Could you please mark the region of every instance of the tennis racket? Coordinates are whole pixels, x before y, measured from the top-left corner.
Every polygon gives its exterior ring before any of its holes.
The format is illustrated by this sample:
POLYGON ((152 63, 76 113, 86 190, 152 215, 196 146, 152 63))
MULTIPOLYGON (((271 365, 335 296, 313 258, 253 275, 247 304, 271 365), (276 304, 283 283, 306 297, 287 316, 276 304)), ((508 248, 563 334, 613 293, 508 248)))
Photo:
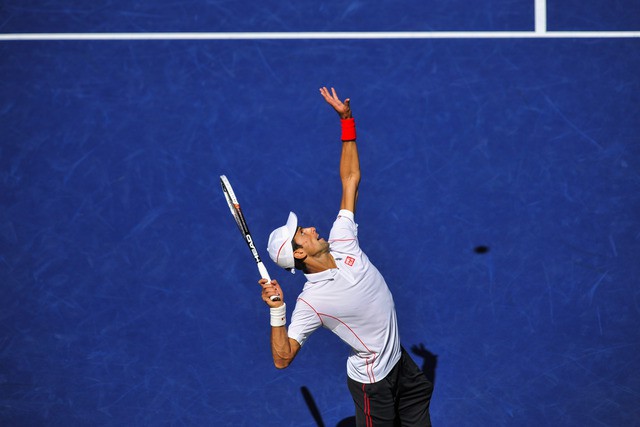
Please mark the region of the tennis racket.
MULTIPOLYGON (((223 192, 232 215, 248 246, 257 265, 261 277, 271 282, 271 280, 266 268, 262 262, 249 230, 246 220, 241 210, 241 207, 229 182, 225 175, 221 175, 220 179, 223 192)), ((269 298, 273 301, 280 301, 279 297, 274 295, 269 298)))

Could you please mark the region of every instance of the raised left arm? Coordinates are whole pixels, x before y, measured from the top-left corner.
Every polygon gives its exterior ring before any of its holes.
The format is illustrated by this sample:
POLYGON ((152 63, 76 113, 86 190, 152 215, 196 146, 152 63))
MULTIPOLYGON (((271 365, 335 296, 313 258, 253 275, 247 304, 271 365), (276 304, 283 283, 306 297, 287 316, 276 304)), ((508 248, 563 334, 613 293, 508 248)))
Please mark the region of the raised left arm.
POLYGON ((320 92, 327 103, 333 107, 340 117, 343 130, 342 149, 340 163, 340 174, 343 190, 340 208, 348 210, 355 213, 358 191, 361 175, 358 152, 355 135, 355 126, 353 116, 350 107, 350 99, 340 100, 334 88, 331 88, 331 92, 325 87, 321 87, 320 92))

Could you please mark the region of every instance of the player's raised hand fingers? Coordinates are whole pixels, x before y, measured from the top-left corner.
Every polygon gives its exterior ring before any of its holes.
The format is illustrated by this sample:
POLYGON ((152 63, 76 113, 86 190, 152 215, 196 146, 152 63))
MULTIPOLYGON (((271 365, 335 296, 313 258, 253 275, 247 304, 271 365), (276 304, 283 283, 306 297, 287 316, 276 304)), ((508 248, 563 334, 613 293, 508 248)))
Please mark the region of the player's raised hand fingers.
POLYGON ((323 97, 325 100, 327 102, 331 104, 333 103, 333 100, 327 88, 326 87, 322 87, 321 89, 320 87, 320 93, 323 97))
POLYGON ((328 103, 332 104, 341 103, 336 93, 334 88, 331 89, 331 93, 326 87, 321 87, 320 91, 322 95, 328 103))
POLYGON ((332 106, 342 119, 351 118, 352 116, 350 105, 350 100, 348 97, 343 103, 338 97, 336 90, 333 88, 331 88, 331 92, 325 87, 320 88, 320 92, 324 98, 327 103, 332 106))
POLYGON ((330 93, 326 87, 322 87, 320 91, 322 95, 326 102, 330 105, 337 111, 338 111, 343 108, 344 108, 343 103, 339 100, 335 94, 335 89, 333 95, 330 93))

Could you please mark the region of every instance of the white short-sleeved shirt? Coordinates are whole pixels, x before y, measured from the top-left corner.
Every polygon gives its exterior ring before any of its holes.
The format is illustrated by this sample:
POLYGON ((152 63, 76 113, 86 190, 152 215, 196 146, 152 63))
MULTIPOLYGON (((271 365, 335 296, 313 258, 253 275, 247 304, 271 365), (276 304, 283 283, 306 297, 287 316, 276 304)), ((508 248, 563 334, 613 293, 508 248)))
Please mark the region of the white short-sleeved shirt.
POLYGON ((307 281, 296 303, 288 330, 288 336, 303 345, 310 335, 321 326, 332 331, 351 347, 351 353, 347 361, 347 373, 350 378, 361 383, 372 383, 384 379, 401 357, 401 352, 394 301, 383 277, 360 248, 357 236, 357 226, 354 220, 354 214, 347 210, 341 210, 331 229, 329 238, 330 252, 337 264, 337 268, 313 274, 305 274, 307 281))

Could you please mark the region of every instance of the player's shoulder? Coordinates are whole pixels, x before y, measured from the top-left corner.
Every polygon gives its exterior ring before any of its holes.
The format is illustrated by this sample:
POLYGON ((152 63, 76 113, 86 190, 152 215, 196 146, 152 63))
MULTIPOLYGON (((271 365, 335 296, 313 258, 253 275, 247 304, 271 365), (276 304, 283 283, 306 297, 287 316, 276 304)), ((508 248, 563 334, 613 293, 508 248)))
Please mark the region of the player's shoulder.
POLYGON ((357 223, 355 222, 354 213, 348 210, 344 209, 340 210, 334 222, 332 227, 330 239, 334 240, 337 239, 344 238, 344 236, 355 236, 357 233, 357 223))
POLYGON ((347 209, 341 209, 338 213, 336 220, 343 219, 343 218, 355 223, 355 213, 347 209))

